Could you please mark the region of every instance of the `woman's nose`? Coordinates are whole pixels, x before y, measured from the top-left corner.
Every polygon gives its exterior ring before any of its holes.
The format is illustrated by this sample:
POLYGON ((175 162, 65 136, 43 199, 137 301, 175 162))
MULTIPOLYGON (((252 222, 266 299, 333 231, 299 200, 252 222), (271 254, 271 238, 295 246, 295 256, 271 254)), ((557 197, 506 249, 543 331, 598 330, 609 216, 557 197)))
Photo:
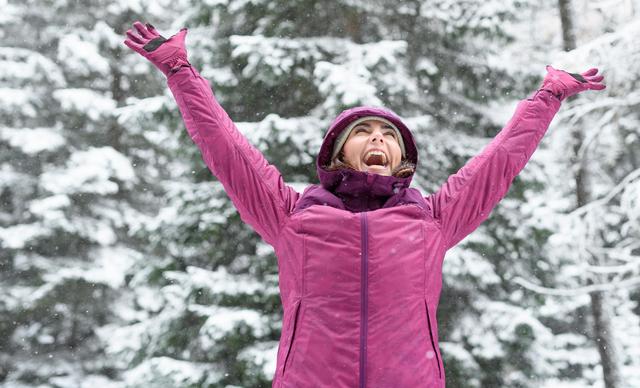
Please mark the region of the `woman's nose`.
POLYGON ((372 142, 374 142, 378 141, 381 143, 385 142, 384 141, 384 137, 383 134, 379 131, 373 131, 370 138, 372 142))

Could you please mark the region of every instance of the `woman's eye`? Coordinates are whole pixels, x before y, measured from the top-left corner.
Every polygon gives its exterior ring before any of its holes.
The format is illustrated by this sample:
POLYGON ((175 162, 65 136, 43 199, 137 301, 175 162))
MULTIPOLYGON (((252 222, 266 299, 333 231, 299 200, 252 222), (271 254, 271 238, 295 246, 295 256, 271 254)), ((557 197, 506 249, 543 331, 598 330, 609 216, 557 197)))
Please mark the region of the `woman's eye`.
POLYGON ((389 135, 393 137, 394 139, 396 136, 394 132, 386 132, 385 135, 389 135))
POLYGON ((366 131, 366 128, 362 127, 359 127, 355 129, 355 132, 358 133, 365 131, 366 131))

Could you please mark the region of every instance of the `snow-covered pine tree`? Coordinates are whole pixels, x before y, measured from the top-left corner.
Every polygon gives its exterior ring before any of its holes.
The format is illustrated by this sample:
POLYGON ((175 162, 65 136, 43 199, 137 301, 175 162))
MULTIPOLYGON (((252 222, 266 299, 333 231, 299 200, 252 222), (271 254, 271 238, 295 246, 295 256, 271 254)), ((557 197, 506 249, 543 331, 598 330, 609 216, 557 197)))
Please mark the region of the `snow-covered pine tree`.
MULTIPOLYGON (((0 380, 7 384, 77 386, 86 383, 107 386, 112 369, 102 351, 103 347, 96 336, 96 329, 117 319, 113 311, 123 291, 126 269, 138 260, 144 259, 138 247, 143 244, 133 233, 142 220, 157 207, 158 199, 154 198, 160 170, 154 158, 162 159, 145 133, 138 128, 125 128, 118 121, 117 110, 132 89, 139 93, 152 93, 162 87, 158 81, 134 86, 120 70, 125 66, 120 58, 123 27, 138 13, 164 10, 159 2, 140 2, 130 6, 125 2, 69 2, 3 1, 0 20, 3 46, 0 50, 0 84, 2 125, 0 129, 1 166, 0 193, 0 285, 4 292, 0 308, 0 380)), ((149 73, 144 66, 137 71, 149 73)))
POLYGON ((610 301, 604 305, 603 318, 611 321, 613 330, 606 333, 617 342, 626 337, 613 351, 622 369, 622 386, 637 386, 637 352, 636 347, 638 331, 638 301, 633 296, 638 282, 637 269, 637 199, 637 189, 632 172, 638 167, 634 160, 638 147, 632 124, 635 120, 633 91, 638 78, 637 62, 638 46, 631 38, 636 22, 624 27, 633 17, 629 3, 619 2, 615 13, 597 2, 591 2, 586 6, 576 3, 578 49, 561 55, 563 41, 559 22, 554 27, 541 23, 552 17, 559 21, 557 12, 543 12, 531 18, 539 27, 538 32, 516 45, 527 55, 523 59, 532 63, 556 63, 559 67, 577 71, 596 66, 604 73, 608 87, 606 93, 587 93, 566 102, 523 177, 535 176, 542 190, 530 190, 524 193, 527 199, 519 209, 523 216, 514 224, 515 236, 530 237, 541 236, 537 251, 514 263, 531 263, 527 266, 506 267, 509 284, 518 283, 526 289, 513 292, 527 308, 529 314, 543 324, 537 336, 543 346, 535 362, 546 369, 538 386, 610 386, 603 377, 603 364, 596 345, 602 341, 600 329, 593 316, 589 292, 605 292, 610 301), (583 171, 582 178, 594 201, 577 210, 576 179, 578 171, 583 171), (582 147, 576 145, 576 131, 586 134, 582 147), (544 47, 545 51, 537 51, 534 47, 544 47), (598 264, 595 257, 605 260, 598 264))
POLYGON ((589 386, 622 387, 640 385, 637 371, 640 358, 636 344, 640 341, 640 321, 638 306, 638 290, 640 286, 638 267, 640 260, 638 205, 640 177, 637 154, 640 150, 638 127, 638 94, 640 46, 632 36, 638 33, 640 26, 637 20, 629 22, 618 21, 616 25, 604 25, 613 31, 581 45, 556 59, 568 67, 584 67, 596 63, 607 77, 607 98, 586 95, 568 102, 566 110, 554 126, 550 163, 564 168, 549 169, 550 184, 545 194, 549 201, 537 210, 538 214, 547 214, 546 227, 552 232, 548 246, 549 269, 553 275, 545 279, 517 279, 523 285, 545 298, 542 316, 557 335, 574 339, 564 347, 583 348, 590 357, 568 359, 565 371, 589 386), (562 319, 551 317, 562 310, 562 319))

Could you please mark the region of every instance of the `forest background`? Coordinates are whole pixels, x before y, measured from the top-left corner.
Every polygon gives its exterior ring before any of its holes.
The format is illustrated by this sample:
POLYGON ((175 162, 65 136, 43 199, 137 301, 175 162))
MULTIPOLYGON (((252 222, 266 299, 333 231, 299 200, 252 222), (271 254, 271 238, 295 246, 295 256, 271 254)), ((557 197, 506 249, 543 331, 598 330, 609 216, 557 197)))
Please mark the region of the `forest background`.
POLYGON ((187 46, 191 63, 210 81, 219 100, 243 132, 298 191, 317 181, 314 162, 324 131, 342 108, 367 104, 387 106, 404 117, 417 138, 421 161, 412 185, 426 194, 434 191, 496 135, 513 113, 516 103, 538 88, 547 64, 576 73, 597 66, 605 76, 606 91, 586 92, 565 102, 537 150, 504 199, 481 227, 446 254, 444 269, 444 287, 438 317, 448 387, 490 387, 640 387, 640 38, 640 0, 455 0, 328 0, 84 0, 0 0, 0 365, 0 387, 270 387, 283 315, 278 292, 277 262, 272 249, 241 221, 221 186, 206 168, 188 134, 162 74, 122 43, 134 20, 152 23, 166 37, 188 26, 187 46))

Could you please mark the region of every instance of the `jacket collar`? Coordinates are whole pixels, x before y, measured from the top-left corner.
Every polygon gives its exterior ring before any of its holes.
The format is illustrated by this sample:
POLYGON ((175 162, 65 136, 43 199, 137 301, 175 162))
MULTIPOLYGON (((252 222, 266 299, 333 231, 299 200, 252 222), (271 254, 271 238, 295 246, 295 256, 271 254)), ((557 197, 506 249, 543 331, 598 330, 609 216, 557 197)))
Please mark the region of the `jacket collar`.
POLYGON ((419 191, 409 188, 411 177, 401 178, 366 173, 349 169, 330 171, 323 170, 319 171, 322 183, 321 185, 315 185, 307 189, 296 205, 294 212, 300 211, 312 205, 324 205, 354 212, 370 211, 408 203, 414 203, 424 209, 424 203, 419 191))

